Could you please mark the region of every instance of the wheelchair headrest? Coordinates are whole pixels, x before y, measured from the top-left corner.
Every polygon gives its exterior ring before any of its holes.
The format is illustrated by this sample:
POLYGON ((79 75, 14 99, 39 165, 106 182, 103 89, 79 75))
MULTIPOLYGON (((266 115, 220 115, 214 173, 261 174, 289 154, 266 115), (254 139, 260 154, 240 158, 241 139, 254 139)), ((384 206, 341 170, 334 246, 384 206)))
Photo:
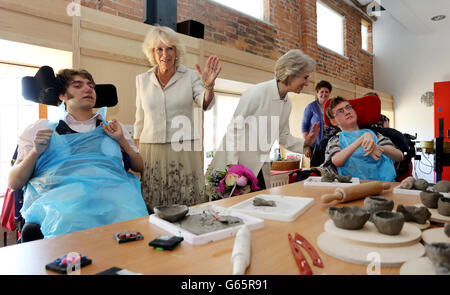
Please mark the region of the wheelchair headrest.
MULTIPOLYGON (((359 127, 369 126, 379 122, 381 118, 381 103, 380 98, 374 95, 370 95, 359 98, 349 100, 349 101, 356 113, 358 118, 357 122, 359 127)), ((331 122, 326 114, 326 110, 328 107, 332 99, 328 99, 324 105, 324 119, 325 125, 331 127, 335 127, 331 122)))
MULTIPOLYGON (((42 66, 37 72, 34 77, 28 76, 22 78, 22 94, 25 99, 38 103, 48 105, 58 106, 61 102, 58 95, 63 94, 63 88, 58 78, 56 77, 52 68, 48 66, 42 66)), ((107 107, 115 106, 118 102, 117 90, 115 86, 111 84, 97 84, 94 89, 95 89, 97 98, 94 108, 107 107)))

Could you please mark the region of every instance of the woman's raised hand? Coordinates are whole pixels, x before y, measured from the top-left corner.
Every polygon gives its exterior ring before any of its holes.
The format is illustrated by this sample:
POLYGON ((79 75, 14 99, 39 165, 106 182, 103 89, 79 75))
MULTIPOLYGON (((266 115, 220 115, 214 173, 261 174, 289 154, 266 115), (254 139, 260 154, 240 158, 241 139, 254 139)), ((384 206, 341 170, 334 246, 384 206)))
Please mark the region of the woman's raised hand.
POLYGON ((219 58, 216 56, 210 56, 207 61, 203 70, 203 72, 198 64, 196 64, 196 68, 204 84, 204 87, 208 89, 208 90, 212 90, 215 80, 219 74, 222 68, 220 64, 219 63, 219 58))

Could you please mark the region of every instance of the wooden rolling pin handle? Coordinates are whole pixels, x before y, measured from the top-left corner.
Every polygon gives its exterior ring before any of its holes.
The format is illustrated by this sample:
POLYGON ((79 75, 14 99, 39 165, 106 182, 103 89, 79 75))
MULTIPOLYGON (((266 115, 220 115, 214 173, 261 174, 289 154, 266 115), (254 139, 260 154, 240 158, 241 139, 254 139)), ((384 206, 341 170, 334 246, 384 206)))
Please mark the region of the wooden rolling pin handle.
POLYGON ((338 192, 333 193, 335 194, 325 194, 321 196, 321 201, 324 203, 329 203, 335 200, 340 201, 342 200, 343 196, 343 195, 338 192))

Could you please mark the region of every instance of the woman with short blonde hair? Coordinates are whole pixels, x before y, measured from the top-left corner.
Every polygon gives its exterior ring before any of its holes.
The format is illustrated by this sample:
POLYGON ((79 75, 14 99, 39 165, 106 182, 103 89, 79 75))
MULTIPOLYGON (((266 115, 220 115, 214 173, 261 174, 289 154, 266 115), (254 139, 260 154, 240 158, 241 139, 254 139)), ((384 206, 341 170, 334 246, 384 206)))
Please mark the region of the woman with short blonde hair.
POLYGON ((281 82, 287 85, 293 77, 302 75, 305 73, 311 73, 315 68, 315 62, 312 58, 305 54, 301 50, 298 49, 294 50, 289 51, 278 59, 275 65, 275 74, 276 80, 281 82))
POLYGON ((141 176, 143 196, 150 214, 155 206, 182 204, 189 206, 208 201, 205 191, 205 181, 203 171, 203 157, 201 140, 202 112, 211 109, 214 103, 214 83, 221 69, 218 58, 214 56, 209 57, 202 71, 197 63, 196 71, 183 66, 180 61, 185 51, 176 32, 167 27, 155 26, 148 33, 142 46, 143 51, 147 57, 151 67, 147 72, 141 74, 136 77, 136 117, 134 125, 134 138, 138 144, 144 163, 144 169, 141 176))
POLYGON ((154 49, 161 43, 174 47, 176 51, 176 57, 175 66, 178 66, 185 53, 185 46, 181 44, 178 37, 174 31, 167 27, 155 26, 149 31, 142 45, 142 49, 152 67, 157 65, 154 55, 154 49))

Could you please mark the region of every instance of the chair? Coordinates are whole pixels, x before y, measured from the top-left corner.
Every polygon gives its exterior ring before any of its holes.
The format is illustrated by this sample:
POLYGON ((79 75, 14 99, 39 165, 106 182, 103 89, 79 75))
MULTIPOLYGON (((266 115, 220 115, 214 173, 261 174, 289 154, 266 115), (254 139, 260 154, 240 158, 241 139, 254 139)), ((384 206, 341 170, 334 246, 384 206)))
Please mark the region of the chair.
MULTIPOLYGON (((412 175, 412 158, 414 158, 415 152, 414 144, 411 140, 411 136, 407 134, 403 134, 397 130, 392 128, 388 128, 374 127, 373 125, 379 122, 381 117, 381 102, 378 96, 373 95, 369 95, 360 98, 349 100, 358 117, 358 125, 362 128, 366 128, 379 133, 388 138, 393 142, 395 146, 405 154, 405 159, 397 165, 396 169, 397 175, 396 181, 400 181, 407 177, 412 175)), ((324 122, 326 126, 335 128, 336 131, 329 136, 322 139, 313 151, 311 159, 311 167, 319 167, 325 160, 325 152, 328 141, 333 136, 340 130, 334 127, 325 112, 324 113, 324 122)), ((326 110, 331 100, 331 98, 324 103, 324 110, 326 110)))

